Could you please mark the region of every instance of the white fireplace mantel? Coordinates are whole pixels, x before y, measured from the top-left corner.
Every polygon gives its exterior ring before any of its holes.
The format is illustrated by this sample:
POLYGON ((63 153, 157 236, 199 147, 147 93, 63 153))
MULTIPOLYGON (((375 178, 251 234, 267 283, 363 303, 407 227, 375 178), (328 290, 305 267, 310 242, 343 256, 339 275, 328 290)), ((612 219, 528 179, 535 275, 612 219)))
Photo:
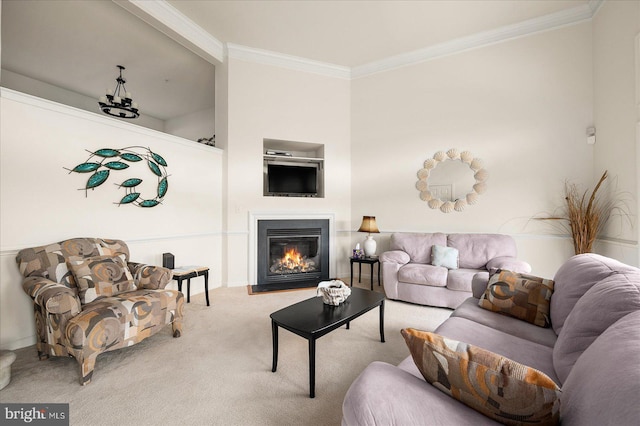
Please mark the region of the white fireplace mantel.
POLYGON ((285 220, 308 219, 329 219, 329 276, 334 277, 336 273, 335 246, 336 237, 335 226, 335 214, 331 213, 286 212, 249 212, 249 240, 248 245, 249 251, 248 259, 249 285, 255 285, 257 280, 257 258, 258 260, 257 247, 258 243, 257 238, 258 220, 285 220))

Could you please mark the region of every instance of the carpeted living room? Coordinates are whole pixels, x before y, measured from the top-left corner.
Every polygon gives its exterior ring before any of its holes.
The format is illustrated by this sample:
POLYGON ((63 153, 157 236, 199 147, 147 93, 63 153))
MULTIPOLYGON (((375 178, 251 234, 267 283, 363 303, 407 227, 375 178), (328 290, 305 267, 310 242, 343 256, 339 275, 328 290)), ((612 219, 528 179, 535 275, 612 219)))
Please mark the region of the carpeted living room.
POLYGON ((22 424, 45 409, 60 424, 84 425, 119 424, 329 425, 410 424, 628 424, 640 414, 628 399, 639 392, 640 257, 638 220, 640 177, 640 2, 619 0, 265 1, 1 0, 0 149, 0 406, 7 424, 22 424))

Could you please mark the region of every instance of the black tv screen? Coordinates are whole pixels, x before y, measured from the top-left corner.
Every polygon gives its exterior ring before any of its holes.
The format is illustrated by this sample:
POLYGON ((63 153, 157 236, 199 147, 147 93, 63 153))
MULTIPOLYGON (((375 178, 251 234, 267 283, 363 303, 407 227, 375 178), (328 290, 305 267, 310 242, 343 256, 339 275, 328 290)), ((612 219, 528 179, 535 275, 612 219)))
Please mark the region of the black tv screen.
POLYGON ((317 168, 314 166, 300 166, 288 165, 268 164, 267 172, 268 176, 268 193, 275 195, 286 195, 290 194, 305 195, 317 195, 317 168))

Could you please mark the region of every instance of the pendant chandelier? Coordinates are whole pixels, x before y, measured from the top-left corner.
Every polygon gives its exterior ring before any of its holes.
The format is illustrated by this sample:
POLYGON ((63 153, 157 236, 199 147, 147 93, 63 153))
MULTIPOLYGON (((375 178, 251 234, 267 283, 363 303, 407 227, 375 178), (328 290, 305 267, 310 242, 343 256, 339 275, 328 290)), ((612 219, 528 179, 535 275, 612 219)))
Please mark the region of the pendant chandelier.
POLYGON ((115 90, 107 89, 106 95, 100 97, 99 100, 100 109, 106 114, 120 118, 133 119, 139 117, 138 104, 132 101, 132 96, 130 92, 127 92, 125 85, 126 81, 122 76, 122 71, 126 68, 121 65, 117 65, 120 71, 120 75, 116 80, 117 84, 115 90))

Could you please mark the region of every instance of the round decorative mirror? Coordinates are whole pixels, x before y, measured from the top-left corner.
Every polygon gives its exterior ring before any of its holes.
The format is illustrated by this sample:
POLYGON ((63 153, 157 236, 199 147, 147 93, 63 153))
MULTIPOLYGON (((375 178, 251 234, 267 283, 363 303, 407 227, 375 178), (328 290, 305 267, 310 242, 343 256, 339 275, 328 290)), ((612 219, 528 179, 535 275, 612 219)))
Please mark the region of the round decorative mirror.
POLYGON ((423 168, 417 172, 418 180, 415 187, 420 191, 420 198, 428 203, 429 207, 433 209, 439 209, 443 212, 448 213, 454 211, 463 211, 467 205, 476 203, 479 195, 486 192, 488 173, 483 167, 481 160, 473 157, 471 153, 467 151, 460 152, 452 148, 446 152, 438 151, 432 158, 425 160, 423 168))

